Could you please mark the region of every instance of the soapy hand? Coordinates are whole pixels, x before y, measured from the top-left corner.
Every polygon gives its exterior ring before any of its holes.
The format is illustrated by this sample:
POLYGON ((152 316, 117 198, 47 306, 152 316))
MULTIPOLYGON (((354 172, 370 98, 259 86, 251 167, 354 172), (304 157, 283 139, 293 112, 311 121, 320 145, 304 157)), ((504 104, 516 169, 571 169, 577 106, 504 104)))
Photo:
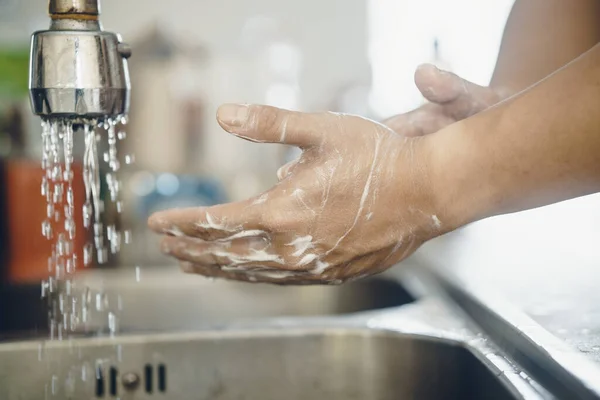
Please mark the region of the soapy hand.
POLYGON ((383 123, 398 133, 407 136, 418 136, 433 133, 455 122, 465 119, 494 105, 509 96, 509 92, 476 85, 450 72, 443 71, 430 64, 425 64, 418 67, 415 73, 415 82, 422 95, 430 102, 412 111, 392 117, 383 123))
POLYGON ((247 140, 260 143, 281 143, 298 146, 303 150, 302 157, 278 170, 279 183, 267 192, 245 201, 206 208, 177 209, 158 213, 150 217, 149 226, 163 235, 162 248, 163 252, 181 260, 184 271, 214 277, 255 282, 266 282, 282 284, 337 284, 379 273, 409 256, 425 241, 441 234, 448 228, 439 214, 429 179, 428 147, 424 138, 408 138, 397 134, 386 126, 358 117, 331 113, 305 114, 264 106, 226 105, 219 110, 218 121, 225 130, 247 140))

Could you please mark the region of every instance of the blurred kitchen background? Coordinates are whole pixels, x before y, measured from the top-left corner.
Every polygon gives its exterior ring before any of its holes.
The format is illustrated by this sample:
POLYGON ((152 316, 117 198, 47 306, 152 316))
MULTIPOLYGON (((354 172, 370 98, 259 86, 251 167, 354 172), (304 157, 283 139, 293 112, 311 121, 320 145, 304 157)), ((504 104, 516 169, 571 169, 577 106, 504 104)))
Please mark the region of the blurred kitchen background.
MULTIPOLYGON (((263 0, 103 0, 102 22, 106 30, 118 32, 131 44, 132 110, 121 156, 132 162, 123 171, 125 210, 121 227, 130 230, 133 240, 105 269, 127 271, 128 280, 114 278, 123 294, 140 282, 140 268, 143 282, 181 302, 189 302, 180 292, 199 292, 200 281, 178 275, 172 261, 159 255, 156 237, 146 230, 146 219, 152 212, 166 207, 215 204, 255 195, 275 182, 277 168, 297 155, 296 150, 273 145, 256 145, 232 137, 219 129, 214 117, 219 104, 227 102, 261 103, 305 111, 329 110, 358 114, 376 119, 411 110, 424 102, 413 83, 413 72, 418 64, 429 61, 482 85, 489 83, 505 22, 512 5, 512 0, 481 1, 477 0, 311 0, 295 1, 263 0), (161 271, 157 278, 144 277, 147 271, 161 271)), ((15 287, 28 287, 28 296, 15 295, 0 303, 0 324, 13 328, 32 328, 7 309, 18 302, 31 311, 37 304, 40 280, 44 278, 48 249, 41 236, 44 201, 39 192, 41 141, 40 120, 31 114, 27 98, 28 41, 33 31, 47 28, 46 3, 42 0, 0 0, 0 220, 0 241, 1 290, 7 297, 15 287)), ((513 248, 508 263, 528 263, 526 255, 553 257, 547 250, 548 240, 556 239, 557 247, 565 242, 547 227, 548 218, 556 218, 562 232, 589 227, 599 213, 588 198, 554 208, 485 222, 455 235, 474 244, 470 251, 450 250, 438 242, 424 248, 424 260, 440 259, 449 264, 488 262, 501 269, 506 262, 507 247, 513 248)), ((111 286, 109 274, 96 282, 90 273, 82 278, 94 284, 111 286)), ((236 290, 259 295, 273 289, 258 290, 235 285, 236 290)), ((168 300, 153 315, 170 314, 168 300)), ((316 307, 324 307, 323 297, 315 296, 316 307)), ((203 308, 205 313, 216 308, 208 304, 203 308)), ((149 321, 140 317, 140 327, 149 321)), ((115 217, 107 209, 107 218, 115 217)))

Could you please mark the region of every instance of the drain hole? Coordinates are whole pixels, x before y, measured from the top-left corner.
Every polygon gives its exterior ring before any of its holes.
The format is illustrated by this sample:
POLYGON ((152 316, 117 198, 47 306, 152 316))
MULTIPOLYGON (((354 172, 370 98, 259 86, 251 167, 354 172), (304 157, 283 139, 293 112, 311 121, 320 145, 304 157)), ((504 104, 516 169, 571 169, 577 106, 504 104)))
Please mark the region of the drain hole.
POLYGON ((161 363, 158 367, 158 390, 161 392, 166 392, 166 365, 161 363))
POLYGON ((103 368, 100 365, 96 366, 96 397, 100 398, 104 397, 105 391, 105 384, 104 375, 102 369, 103 368))
POLYGON ((152 393, 153 389, 153 366, 149 364, 146 364, 145 369, 145 389, 147 393, 152 393))
POLYGON ((110 395, 114 397, 116 397, 117 393, 117 380, 118 372, 116 368, 112 367, 110 369, 110 395))

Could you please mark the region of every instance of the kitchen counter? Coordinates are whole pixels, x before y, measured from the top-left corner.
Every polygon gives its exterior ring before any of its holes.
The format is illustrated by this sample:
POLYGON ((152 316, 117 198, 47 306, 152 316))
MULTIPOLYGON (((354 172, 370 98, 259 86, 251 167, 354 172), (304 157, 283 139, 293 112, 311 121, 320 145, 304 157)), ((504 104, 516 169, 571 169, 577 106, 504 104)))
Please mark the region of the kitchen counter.
POLYGON ((494 218, 478 223, 429 243, 406 264, 426 265, 452 274, 473 286, 489 288, 521 310, 549 332, 600 365, 600 196, 594 195, 527 212, 494 218))

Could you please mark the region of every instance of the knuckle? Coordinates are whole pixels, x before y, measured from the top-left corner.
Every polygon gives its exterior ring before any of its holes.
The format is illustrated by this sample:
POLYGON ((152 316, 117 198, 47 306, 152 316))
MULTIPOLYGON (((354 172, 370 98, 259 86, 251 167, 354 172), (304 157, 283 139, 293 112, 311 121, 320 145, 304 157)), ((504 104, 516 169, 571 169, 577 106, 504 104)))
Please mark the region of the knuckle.
POLYGON ((276 109, 269 107, 262 107, 256 112, 256 116, 258 121, 258 129, 267 133, 275 133, 279 131, 280 125, 280 118, 279 113, 276 109))

